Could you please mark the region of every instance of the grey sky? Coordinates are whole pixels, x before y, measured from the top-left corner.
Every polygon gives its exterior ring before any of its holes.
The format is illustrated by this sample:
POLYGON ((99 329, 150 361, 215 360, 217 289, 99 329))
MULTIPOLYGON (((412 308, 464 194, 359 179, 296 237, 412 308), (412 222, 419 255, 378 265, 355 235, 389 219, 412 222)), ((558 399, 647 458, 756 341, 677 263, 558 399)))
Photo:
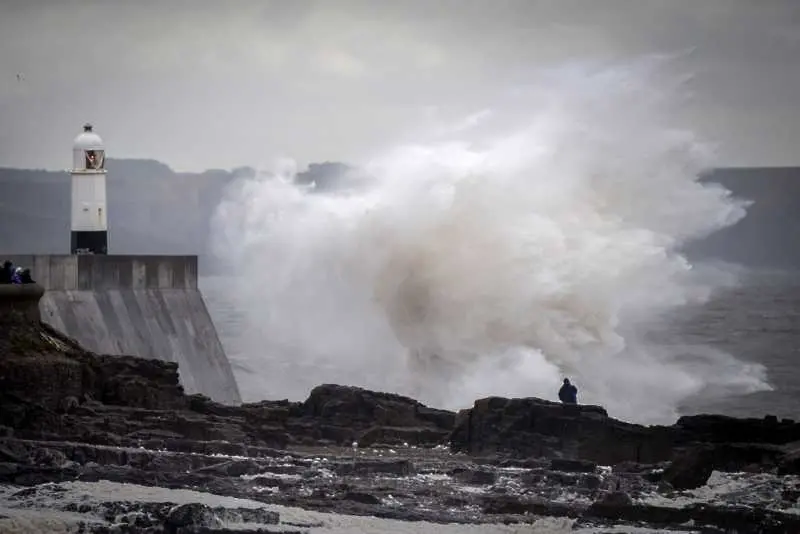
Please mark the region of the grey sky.
POLYGON ((433 106, 446 114, 469 113, 488 106, 500 90, 519 82, 529 70, 573 59, 622 60, 650 53, 691 52, 680 65, 695 75, 692 87, 696 97, 682 115, 700 133, 720 142, 725 164, 773 165, 800 164, 800 2, 796 0, 551 0, 434 0, 312 1, 306 0, 213 2, 202 0, 72 1, 2 0, 0 7, 0 166, 63 168, 70 164, 69 142, 86 120, 93 121, 106 140, 110 157, 146 157, 160 160, 180 170, 265 164, 278 155, 297 158, 299 162, 348 160, 415 127, 433 106))

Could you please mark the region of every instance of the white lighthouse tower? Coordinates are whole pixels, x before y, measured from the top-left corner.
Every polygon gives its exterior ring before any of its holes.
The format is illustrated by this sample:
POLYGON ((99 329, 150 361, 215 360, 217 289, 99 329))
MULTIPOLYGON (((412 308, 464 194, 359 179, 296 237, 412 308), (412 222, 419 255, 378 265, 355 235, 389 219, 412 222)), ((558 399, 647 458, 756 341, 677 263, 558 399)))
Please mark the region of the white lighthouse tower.
POLYGON ((73 141, 73 164, 71 172, 71 254, 108 254, 106 187, 105 152, 102 140, 93 130, 92 125, 87 123, 80 134, 73 141))

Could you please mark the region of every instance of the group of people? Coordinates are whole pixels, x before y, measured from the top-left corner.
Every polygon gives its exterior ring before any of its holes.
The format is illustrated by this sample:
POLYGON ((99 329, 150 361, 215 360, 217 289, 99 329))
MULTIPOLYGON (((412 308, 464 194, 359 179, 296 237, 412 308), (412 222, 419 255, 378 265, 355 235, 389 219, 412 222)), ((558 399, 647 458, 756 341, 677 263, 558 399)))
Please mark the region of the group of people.
POLYGON ((11 261, 5 261, 0 269, 0 284, 28 284, 35 283, 31 276, 30 268, 25 268, 18 266, 15 267, 11 261))

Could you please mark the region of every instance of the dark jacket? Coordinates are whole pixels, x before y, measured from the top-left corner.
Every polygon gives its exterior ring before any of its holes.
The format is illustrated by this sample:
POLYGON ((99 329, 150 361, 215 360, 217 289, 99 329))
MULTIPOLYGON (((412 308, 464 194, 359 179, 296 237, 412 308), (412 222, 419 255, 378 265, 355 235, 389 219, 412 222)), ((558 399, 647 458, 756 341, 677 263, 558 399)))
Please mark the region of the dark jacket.
POLYGON ((13 265, 11 262, 6 261, 0 268, 0 284, 10 284, 12 280, 13 270, 14 270, 13 265))
POLYGON ((23 284, 32 284, 36 282, 32 279, 31 273, 29 268, 25 268, 20 274, 20 282, 23 284))
POLYGON ((577 387, 568 382, 565 382, 560 389, 558 393, 559 398, 563 403, 572 404, 577 404, 577 387))

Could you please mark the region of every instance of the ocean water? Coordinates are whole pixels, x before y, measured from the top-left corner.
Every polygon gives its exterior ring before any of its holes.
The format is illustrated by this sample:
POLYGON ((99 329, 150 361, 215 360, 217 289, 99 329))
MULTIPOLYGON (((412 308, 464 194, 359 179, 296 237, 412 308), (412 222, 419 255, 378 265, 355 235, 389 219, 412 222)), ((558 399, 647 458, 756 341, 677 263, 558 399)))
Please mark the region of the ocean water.
POLYGON ((742 417, 761 417, 768 413, 784 418, 800 420, 800 298, 800 272, 752 271, 743 275, 740 286, 721 291, 705 305, 691 307, 668 323, 669 336, 672 340, 706 345, 720 349, 744 361, 760 364, 766 367, 768 381, 772 389, 768 391, 759 391, 743 395, 729 395, 707 399, 695 399, 682 409, 689 413, 706 412, 742 417))
MULTIPOLYGON (((745 270, 740 275, 738 284, 733 287, 718 289, 705 304, 680 307, 657 323, 642 327, 653 342, 677 354, 689 347, 693 349, 687 359, 704 348, 720 350, 744 362, 765 366, 770 390, 730 394, 717 390, 706 396, 696 396, 685 401, 680 407, 680 414, 717 413, 740 417, 763 417, 766 413, 800 421, 800 272, 745 270)), ((297 361, 295 353, 278 351, 265 355, 250 355, 247 328, 255 328, 245 321, 247 313, 239 308, 227 290, 228 282, 222 277, 204 277, 200 283, 207 304, 246 400, 251 401, 275 397, 263 385, 268 374, 274 380, 296 381, 297 377, 290 374, 304 372, 313 366, 315 378, 325 380, 325 370, 312 362, 297 361), (261 362, 260 368, 252 368, 253 361, 261 362)), ((335 366, 330 369, 330 382, 342 379, 335 366)), ((299 388, 295 400, 302 399, 307 392, 299 388)), ((494 393, 501 396, 508 393, 499 388, 494 393)), ((553 384, 553 398, 558 385, 553 384)), ((719 365, 727 365, 724 359, 719 365)))

